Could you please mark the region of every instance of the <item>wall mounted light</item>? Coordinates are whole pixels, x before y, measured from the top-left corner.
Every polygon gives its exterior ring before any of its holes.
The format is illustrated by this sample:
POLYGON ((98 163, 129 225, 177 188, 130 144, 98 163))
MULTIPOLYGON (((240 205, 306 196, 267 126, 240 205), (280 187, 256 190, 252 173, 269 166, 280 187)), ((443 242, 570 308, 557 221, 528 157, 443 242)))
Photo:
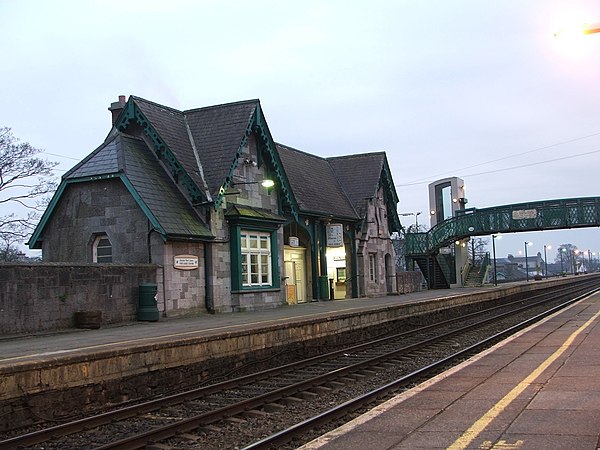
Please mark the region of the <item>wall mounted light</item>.
POLYGON ((274 186, 275 182, 271 179, 264 179, 259 181, 255 181, 235 182, 233 181, 229 184, 232 186, 240 185, 259 184, 264 187, 266 188, 270 188, 274 186))

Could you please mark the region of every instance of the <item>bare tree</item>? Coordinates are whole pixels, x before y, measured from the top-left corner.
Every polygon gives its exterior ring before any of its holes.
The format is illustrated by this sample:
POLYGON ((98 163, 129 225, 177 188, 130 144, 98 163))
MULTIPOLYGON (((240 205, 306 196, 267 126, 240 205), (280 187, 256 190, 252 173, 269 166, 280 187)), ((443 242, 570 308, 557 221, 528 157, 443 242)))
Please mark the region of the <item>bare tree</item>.
POLYGON ((52 170, 58 163, 49 161, 36 156, 43 151, 26 143, 21 143, 12 133, 9 127, 0 127, 0 207, 4 211, 12 211, 8 213, 0 213, 0 246, 4 248, 10 248, 14 243, 23 242, 34 229, 47 202, 47 195, 55 190, 57 185, 53 178, 52 170), (23 213, 13 212, 17 210, 23 213))

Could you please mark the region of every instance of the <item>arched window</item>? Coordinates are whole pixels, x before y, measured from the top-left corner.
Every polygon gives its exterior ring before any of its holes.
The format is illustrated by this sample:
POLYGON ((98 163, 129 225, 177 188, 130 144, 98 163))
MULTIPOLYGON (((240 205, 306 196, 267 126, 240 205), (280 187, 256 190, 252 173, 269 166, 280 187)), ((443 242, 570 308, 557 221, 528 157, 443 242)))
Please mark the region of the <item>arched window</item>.
POLYGON ((93 263, 112 263, 112 245, 107 235, 100 235, 95 238, 93 245, 93 263))

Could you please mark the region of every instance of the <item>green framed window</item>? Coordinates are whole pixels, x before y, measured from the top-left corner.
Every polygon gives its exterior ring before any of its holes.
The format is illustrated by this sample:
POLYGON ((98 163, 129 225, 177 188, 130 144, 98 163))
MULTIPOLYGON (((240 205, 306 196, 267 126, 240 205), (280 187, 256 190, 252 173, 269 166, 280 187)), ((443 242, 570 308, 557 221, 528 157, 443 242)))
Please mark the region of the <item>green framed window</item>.
POLYGON ((255 226, 248 224, 235 224, 231 229, 231 272, 232 290, 237 291, 271 289, 280 289, 279 269, 278 240, 277 228, 255 226))
POLYGON ((271 244, 271 233, 246 230, 240 230, 240 248, 241 270, 241 285, 244 287, 251 287, 255 286, 262 287, 272 287, 273 283, 273 278, 271 244))

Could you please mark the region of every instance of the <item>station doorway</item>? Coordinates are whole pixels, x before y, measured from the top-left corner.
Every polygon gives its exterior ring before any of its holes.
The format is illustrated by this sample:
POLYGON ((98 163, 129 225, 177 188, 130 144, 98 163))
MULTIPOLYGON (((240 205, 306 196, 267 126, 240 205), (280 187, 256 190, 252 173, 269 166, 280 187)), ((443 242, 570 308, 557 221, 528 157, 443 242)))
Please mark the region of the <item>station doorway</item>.
POLYGON ((286 299, 288 304, 303 303, 307 301, 306 286, 306 249, 301 247, 296 247, 284 246, 284 261, 285 281, 286 299))

